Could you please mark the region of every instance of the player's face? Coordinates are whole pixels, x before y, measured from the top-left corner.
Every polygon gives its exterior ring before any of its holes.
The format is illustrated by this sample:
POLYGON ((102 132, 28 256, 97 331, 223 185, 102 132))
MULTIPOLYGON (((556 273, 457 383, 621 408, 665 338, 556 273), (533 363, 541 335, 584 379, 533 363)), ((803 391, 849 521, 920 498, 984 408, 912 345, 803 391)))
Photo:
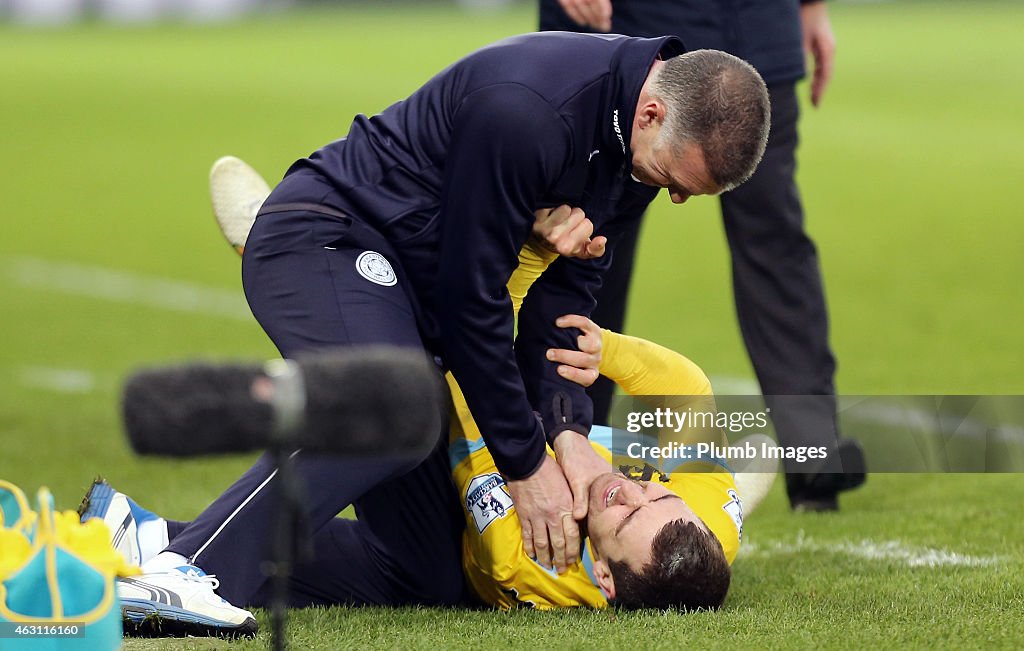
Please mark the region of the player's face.
POLYGON ((633 481, 618 473, 608 473, 595 480, 590 488, 587 526, 591 542, 599 557, 606 560, 625 561, 637 571, 649 561, 651 545, 654 537, 665 524, 680 519, 697 522, 703 529, 703 524, 682 499, 659 481, 641 482, 633 481))
POLYGON ((660 124, 655 122, 642 131, 634 141, 633 146, 632 175, 643 184, 667 189, 673 202, 681 205, 691 196, 718 193, 719 189, 709 174, 703 152, 699 146, 692 144, 686 144, 678 151, 668 143, 659 140, 660 124))

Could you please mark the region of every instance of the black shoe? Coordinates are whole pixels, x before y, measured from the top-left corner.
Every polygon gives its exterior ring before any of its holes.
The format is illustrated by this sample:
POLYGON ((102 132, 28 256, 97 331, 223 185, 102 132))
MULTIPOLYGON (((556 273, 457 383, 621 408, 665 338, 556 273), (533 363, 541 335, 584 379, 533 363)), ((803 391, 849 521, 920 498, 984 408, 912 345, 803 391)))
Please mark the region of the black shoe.
POLYGON ((803 474, 787 475, 787 490, 792 510, 802 512, 825 512, 838 510, 838 493, 854 489, 864 484, 866 480, 866 467, 862 447, 855 439, 842 439, 838 445, 839 459, 843 472, 837 473, 803 474))

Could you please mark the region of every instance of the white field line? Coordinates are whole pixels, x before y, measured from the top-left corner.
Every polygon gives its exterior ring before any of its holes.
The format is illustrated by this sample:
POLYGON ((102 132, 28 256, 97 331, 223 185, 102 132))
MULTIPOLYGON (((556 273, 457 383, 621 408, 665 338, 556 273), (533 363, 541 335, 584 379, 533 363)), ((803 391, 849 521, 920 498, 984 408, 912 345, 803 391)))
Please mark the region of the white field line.
MULTIPOLYGON (((7 257, 0 260, 4 273, 16 284, 25 287, 181 312, 201 314, 250 321, 252 317, 242 293, 99 267, 28 257, 7 257)), ((866 420, 877 424, 902 425, 916 424, 921 432, 937 434, 954 432, 970 437, 985 436, 989 429, 983 424, 968 419, 935 427, 935 415, 924 411, 893 408, 892 410, 873 409, 870 414, 864 414, 866 420)), ((62 377, 52 372, 47 373, 29 372, 24 383, 37 386, 47 385, 55 390, 80 393, 88 382, 76 371, 62 377)), ((760 389, 756 382, 747 378, 720 376, 711 379, 716 393, 726 395, 757 395, 760 389)), ((998 438, 1024 444, 1024 427, 1002 426, 993 432, 998 438)))
POLYGON ((18 368, 18 379, 20 384, 26 387, 68 394, 84 394, 89 393, 96 389, 98 384, 96 376, 91 371, 79 369, 68 369, 32 366, 18 368))
POLYGON ((819 542, 809 537, 802 536, 802 532, 795 540, 787 542, 779 541, 768 543, 746 543, 742 545, 739 554, 744 557, 769 557, 812 553, 821 554, 843 555, 868 561, 893 562, 909 567, 985 567, 999 564, 1004 561, 1003 557, 994 555, 976 556, 940 549, 907 545, 898 541, 876 541, 865 539, 855 542, 819 542))
POLYGON ((23 287, 181 312, 207 315, 249 321, 252 317, 241 291, 232 291, 93 266, 27 257, 7 257, 0 260, 4 274, 14 283, 23 287))
POLYGON ((761 390, 759 385, 754 379, 724 376, 715 376, 710 378, 713 388, 715 394, 726 395, 753 396, 760 395, 761 390))

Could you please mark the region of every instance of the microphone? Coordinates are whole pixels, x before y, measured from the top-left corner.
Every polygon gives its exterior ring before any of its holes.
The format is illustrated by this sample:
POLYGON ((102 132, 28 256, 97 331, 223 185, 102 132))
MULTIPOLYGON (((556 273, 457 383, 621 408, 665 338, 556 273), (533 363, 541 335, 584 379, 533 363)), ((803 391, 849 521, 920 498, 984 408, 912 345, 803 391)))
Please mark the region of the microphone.
POLYGON ((196 363, 141 370, 131 375, 124 385, 121 404, 124 425, 133 449, 139 454, 184 457, 241 452, 270 448, 307 450, 353 456, 418 454, 429 450, 437 441, 445 421, 445 389, 438 367, 420 351, 381 346, 344 349, 297 356, 294 360, 274 360, 266 364, 196 363))

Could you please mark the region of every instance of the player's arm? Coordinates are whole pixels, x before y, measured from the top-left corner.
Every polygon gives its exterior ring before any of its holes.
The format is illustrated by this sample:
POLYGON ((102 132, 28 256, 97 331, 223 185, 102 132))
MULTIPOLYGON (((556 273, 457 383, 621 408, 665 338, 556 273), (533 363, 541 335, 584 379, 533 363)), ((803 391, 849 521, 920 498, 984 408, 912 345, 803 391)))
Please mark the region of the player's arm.
POLYGON ((517 264, 519 252, 531 231, 535 210, 547 188, 559 178, 572 155, 570 132, 559 114, 531 90, 515 84, 499 84, 477 90, 464 98, 453 122, 440 204, 442 219, 441 255, 436 294, 445 307, 438 316, 445 360, 461 388, 498 467, 507 478, 519 512, 526 548, 549 566, 553 563, 561 568, 574 561, 579 539, 578 527, 571 517, 572 496, 558 464, 547 456, 543 429, 533 412, 514 353, 514 323, 507 283, 517 264))
MULTIPOLYGON (((558 252, 545 247, 535 239, 530 239, 519 252, 518 265, 507 283, 507 287, 512 302, 513 312, 517 317, 524 300, 530 288, 536 280, 540 278, 549 265, 559 257, 558 252)), ((551 212, 549 209, 537 212, 551 212)))
POLYGON ((534 284, 526 298, 519 314, 519 330, 515 346, 516 357, 524 378, 528 397, 540 415, 549 442, 553 442, 564 431, 569 430, 587 437, 592 421, 592 404, 583 387, 558 373, 558 365, 547 356, 550 349, 574 349, 578 332, 573 328, 560 328, 556 326, 557 319, 567 313, 589 315, 595 304, 593 293, 600 284, 601 273, 607 265, 606 259, 586 260, 559 258, 550 265, 545 273, 534 284))
POLYGON ((513 353, 514 333, 513 311, 506 285, 518 263, 518 254, 530 234, 537 200, 560 173, 562 164, 552 152, 569 150, 568 134, 559 116, 538 96, 524 88, 501 85, 482 88, 467 97, 455 116, 441 199, 443 226, 437 295, 446 307, 439 314, 445 359, 461 387, 501 472, 516 480, 531 475, 542 462, 545 438, 529 404, 513 353))
MULTIPOLYGON (((602 374, 616 382, 628 395, 635 396, 649 408, 666 407, 678 413, 689 412, 715 413, 717 409, 710 381, 700 367, 686 356, 647 340, 602 329, 604 349, 600 370, 602 374)), ((692 445, 699 443, 712 443, 723 446, 726 442, 723 432, 707 420, 699 420, 678 429, 669 428, 659 432, 659 443, 663 445, 670 442, 692 445)))
MULTIPOLYGON (((588 317, 596 303, 594 293, 601 284, 601 277, 611 263, 611 253, 603 253, 603 244, 615 242, 631 223, 627 218, 617 218, 602 226, 602 235, 593 238, 592 242, 602 244, 601 257, 590 256, 562 257, 552 263, 544 274, 535 284, 526 298, 519 319, 519 332, 516 342, 517 360, 525 378, 528 396, 543 420, 548 439, 553 442, 562 431, 571 430, 584 437, 588 436, 592 420, 592 403, 580 383, 586 386, 586 379, 549 357, 549 350, 574 350, 581 332, 572 326, 552 327, 560 317, 570 314, 588 317)), ((656 188, 627 192, 630 201, 641 201, 646 205, 656 194, 656 188)), ((637 214, 633 219, 638 219, 642 211, 629 210, 620 214, 637 214)))
POLYGON ((644 339, 625 335, 601 328, 603 354, 599 369, 601 374, 613 380, 629 395, 659 395, 708 396, 712 395, 711 383, 700 367, 684 355, 644 339))
MULTIPOLYGON (((635 396, 649 408, 666 407, 676 411, 693 410, 704 412, 716 410, 711 383, 698 365, 684 355, 644 339, 629 336, 600 328, 589 319, 576 315, 567 315, 558 320, 561 325, 578 329, 581 333, 576 350, 564 349, 551 351, 552 359, 559 362, 571 372, 581 375, 592 372, 595 354, 583 351, 596 351, 597 367, 601 374, 615 381, 628 395, 635 396)), ((673 429, 663 432, 660 437, 662 443, 673 441, 686 444, 705 442, 724 444, 721 431, 716 427, 688 426, 677 431, 673 429)))

